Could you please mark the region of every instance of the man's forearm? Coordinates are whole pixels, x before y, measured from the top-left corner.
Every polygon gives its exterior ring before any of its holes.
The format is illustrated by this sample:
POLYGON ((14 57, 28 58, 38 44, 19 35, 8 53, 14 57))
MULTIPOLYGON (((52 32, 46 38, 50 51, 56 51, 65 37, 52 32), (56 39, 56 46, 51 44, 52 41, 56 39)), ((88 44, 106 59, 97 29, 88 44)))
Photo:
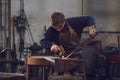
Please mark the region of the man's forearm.
POLYGON ((94 38, 95 37, 97 33, 96 28, 94 25, 90 25, 92 26, 89 26, 89 35, 94 38))

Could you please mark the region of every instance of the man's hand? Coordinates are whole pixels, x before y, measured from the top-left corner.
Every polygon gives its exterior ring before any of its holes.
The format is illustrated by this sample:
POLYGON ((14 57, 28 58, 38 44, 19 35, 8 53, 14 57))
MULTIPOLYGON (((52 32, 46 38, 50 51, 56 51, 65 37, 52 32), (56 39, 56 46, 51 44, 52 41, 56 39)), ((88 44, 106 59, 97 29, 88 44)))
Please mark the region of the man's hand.
POLYGON ((96 33, 96 28, 94 26, 93 24, 93 26, 89 26, 89 35, 93 38, 96 36, 97 32, 96 33))
POLYGON ((51 46, 51 52, 58 53, 60 50, 59 46, 54 44, 54 45, 51 46))

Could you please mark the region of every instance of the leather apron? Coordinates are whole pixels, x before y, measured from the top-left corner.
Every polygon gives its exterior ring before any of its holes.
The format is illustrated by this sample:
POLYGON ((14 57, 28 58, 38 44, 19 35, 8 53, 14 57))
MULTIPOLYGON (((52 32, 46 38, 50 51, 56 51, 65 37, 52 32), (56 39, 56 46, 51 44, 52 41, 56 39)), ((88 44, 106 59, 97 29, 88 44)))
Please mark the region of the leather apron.
POLYGON ((67 29, 65 31, 61 31, 59 35, 59 40, 60 38, 59 42, 60 40, 60 46, 61 44, 64 49, 65 51, 65 56, 66 56, 76 48, 80 43, 80 39, 77 35, 76 33, 68 23, 67 24, 67 29))

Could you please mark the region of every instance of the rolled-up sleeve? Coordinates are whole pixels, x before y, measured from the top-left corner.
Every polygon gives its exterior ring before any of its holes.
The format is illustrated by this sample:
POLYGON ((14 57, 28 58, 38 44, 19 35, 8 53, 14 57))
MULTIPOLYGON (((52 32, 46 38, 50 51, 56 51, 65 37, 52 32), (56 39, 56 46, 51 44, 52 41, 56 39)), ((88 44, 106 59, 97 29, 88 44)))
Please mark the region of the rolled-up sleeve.
POLYGON ((94 25, 95 27, 96 23, 95 18, 92 16, 87 16, 87 20, 88 26, 94 25))
POLYGON ((54 29, 49 28, 45 33, 44 36, 40 41, 41 47, 46 49, 49 50, 50 50, 51 46, 54 44, 58 44, 58 40, 59 38, 58 33, 53 30, 54 29))

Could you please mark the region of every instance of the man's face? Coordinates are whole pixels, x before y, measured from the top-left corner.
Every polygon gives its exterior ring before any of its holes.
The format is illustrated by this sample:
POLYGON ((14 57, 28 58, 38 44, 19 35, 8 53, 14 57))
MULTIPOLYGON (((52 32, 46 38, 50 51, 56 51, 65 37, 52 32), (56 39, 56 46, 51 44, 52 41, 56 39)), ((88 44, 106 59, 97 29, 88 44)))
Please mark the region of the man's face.
POLYGON ((53 24, 53 28, 57 30, 57 31, 61 31, 64 27, 65 23, 65 21, 63 22, 58 24, 54 26, 53 24))

